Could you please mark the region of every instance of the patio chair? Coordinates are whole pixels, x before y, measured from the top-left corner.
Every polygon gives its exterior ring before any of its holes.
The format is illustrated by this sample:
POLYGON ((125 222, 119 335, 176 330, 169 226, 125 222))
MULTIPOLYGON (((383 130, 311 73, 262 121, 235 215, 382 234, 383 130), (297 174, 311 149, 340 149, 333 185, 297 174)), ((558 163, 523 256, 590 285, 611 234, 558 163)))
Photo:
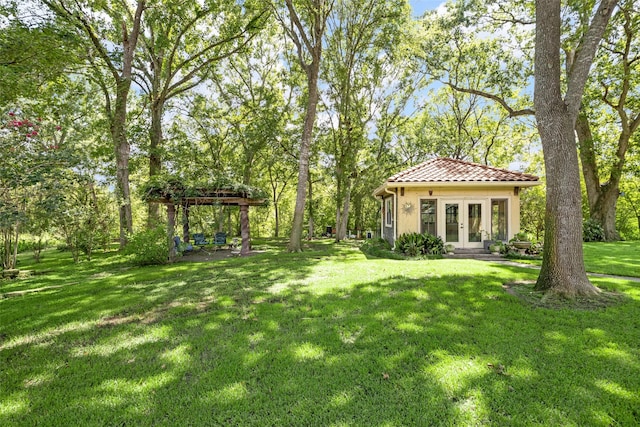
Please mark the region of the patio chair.
POLYGON ((173 240, 174 244, 174 249, 176 253, 190 252, 193 251, 193 246, 190 244, 183 244, 179 236, 174 236, 173 240))
POLYGON ((227 245, 226 240, 226 236, 228 235, 224 232, 216 232, 214 236, 214 247, 222 247, 227 245))
POLYGON ((210 243, 205 239, 204 234, 205 233, 194 233, 192 236, 194 240, 194 245, 202 247, 210 243))

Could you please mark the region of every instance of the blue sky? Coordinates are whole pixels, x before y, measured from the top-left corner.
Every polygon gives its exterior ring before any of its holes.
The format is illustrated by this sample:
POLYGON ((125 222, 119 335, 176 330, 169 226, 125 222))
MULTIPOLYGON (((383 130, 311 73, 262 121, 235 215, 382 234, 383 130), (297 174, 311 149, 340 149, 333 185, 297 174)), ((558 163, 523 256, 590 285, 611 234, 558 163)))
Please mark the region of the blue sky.
POLYGON ((435 9, 441 4, 446 2, 443 0, 408 0, 414 12, 414 16, 421 16, 425 11, 435 9))

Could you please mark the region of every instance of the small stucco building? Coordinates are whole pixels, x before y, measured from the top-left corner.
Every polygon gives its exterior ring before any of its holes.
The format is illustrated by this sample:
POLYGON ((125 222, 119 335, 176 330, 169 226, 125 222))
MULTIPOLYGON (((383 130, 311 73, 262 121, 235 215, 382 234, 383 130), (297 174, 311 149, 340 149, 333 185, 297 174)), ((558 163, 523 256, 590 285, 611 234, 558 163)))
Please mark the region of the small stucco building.
POLYGON ((539 178, 533 175, 447 158, 435 158, 395 174, 373 192, 381 201, 381 236, 392 244, 401 234, 417 232, 440 236, 445 243, 451 243, 457 248, 482 248, 485 240, 498 240, 507 241, 520 231, 520 189, 540 184, 539 178))

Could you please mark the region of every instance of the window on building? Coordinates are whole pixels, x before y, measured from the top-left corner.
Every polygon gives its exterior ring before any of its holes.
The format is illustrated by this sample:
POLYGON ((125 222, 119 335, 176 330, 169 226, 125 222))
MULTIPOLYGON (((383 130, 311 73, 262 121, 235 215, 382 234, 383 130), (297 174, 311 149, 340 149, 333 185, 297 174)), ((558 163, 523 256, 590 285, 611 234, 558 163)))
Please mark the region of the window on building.
POLYGON ((385 199, 385 224, 387 227, 391 227, 393 223, 393 197, 389 197, 385 199))
POLYGON ((500 200, 492 200, 491 205, 491 231, 492 239, 506 241, 508 232, 507 225, 507 199, 502 199, 500 200))
POLYGON ((437 220, 436 211, 437 204, 436 200, 421 200, 420 210, 421 214, 421 232, 430 234, 435 236, 437 232, 437 220))

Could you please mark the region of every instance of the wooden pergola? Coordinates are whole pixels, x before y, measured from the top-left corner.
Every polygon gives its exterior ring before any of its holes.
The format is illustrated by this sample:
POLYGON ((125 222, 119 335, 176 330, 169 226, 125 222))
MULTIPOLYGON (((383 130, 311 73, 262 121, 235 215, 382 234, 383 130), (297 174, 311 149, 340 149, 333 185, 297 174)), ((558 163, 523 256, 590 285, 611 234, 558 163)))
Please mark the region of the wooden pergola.
POLYGON ((175 258, 176 253, 173 241, 176 223, 176 207, 180 205, 183 209, 183 239, 188 244, 190 237, 189 222, 188 218, 190 208, 200 206, 239 206, 240 210, 241 240, 241 255, 247 255, 250 250, 250 228, 248 211, 250 206, 265 206, 267 202, 266 197, 256 196, 261 191, 245 186, 231 186, 227 188, 214 188, 200 187, 186 188, 178 182, 173 182, 170 186, 152 187, 147 191, 145 198, 146 202, 163 204, 167 206, 167 237, 169 244, 169 261, 172 262, 175 258))

